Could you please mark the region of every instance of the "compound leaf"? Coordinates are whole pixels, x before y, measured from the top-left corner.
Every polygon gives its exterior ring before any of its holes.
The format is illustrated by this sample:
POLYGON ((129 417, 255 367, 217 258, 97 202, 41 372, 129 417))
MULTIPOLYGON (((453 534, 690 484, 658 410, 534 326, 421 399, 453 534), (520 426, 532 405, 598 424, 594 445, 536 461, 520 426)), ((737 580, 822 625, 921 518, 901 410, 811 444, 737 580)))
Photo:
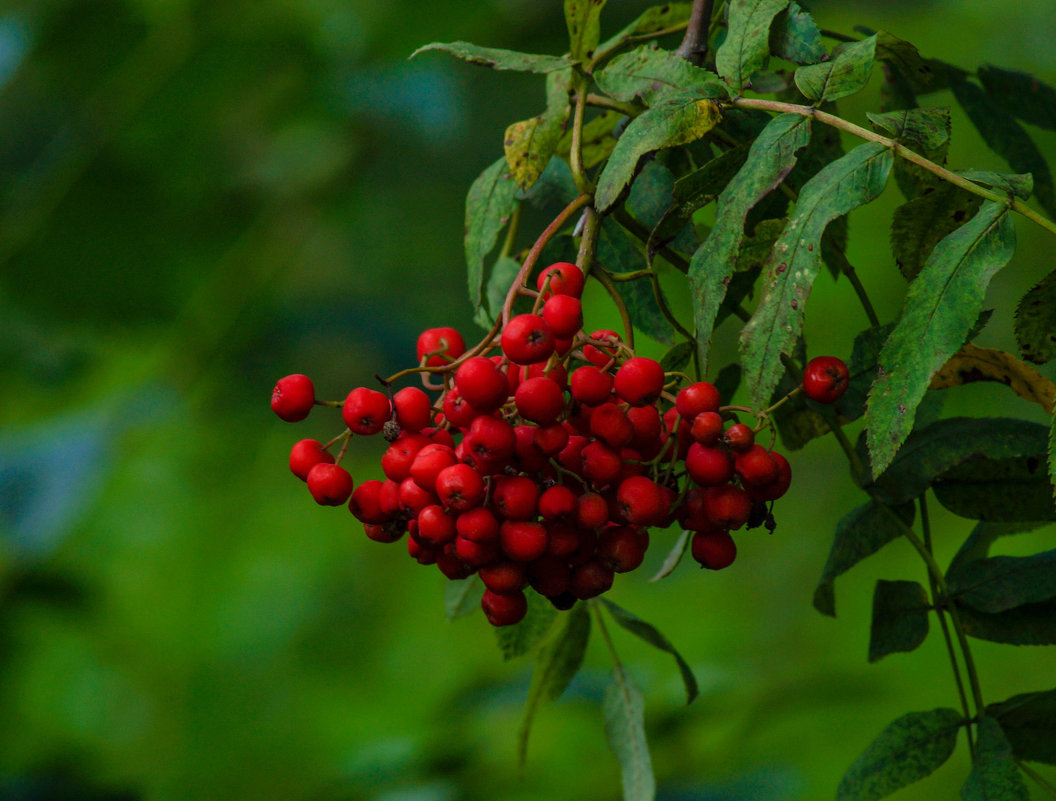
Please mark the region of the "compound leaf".
POLYGON ((965 722, 960 713, 950 708, 939 708, 930 711, 908 713, 889 724, 852 765, 839 784, 836 796, 837 801, 872 801, 883 798, 900 789, 931 774, 949 758, 955 748, 958 731, 965 722))
POLYGON ((1015 314, 1015 333, 1020 352, 1025 359, 1034 363, 1041 364, 1056 358, 1056 269, 1044 278, 1022 297, 1017 306, 1015 314))
POLYGON ((727 98, 728 94, 727 86, 706 69, 695 66, 676 52, 661 49, 653 42, 616 57, 601 71, 594 76, 600 88, 612 98, 622 101, 642 100, 646 105, 652 105, 659 99, 672 93, 691 94, 707 98, 727 98))
POLYGON ((985 716, 979 720, 977 727, 978 740, 972 769, 961 791, 963 801, 1029 801, 1030 794, 1013 759, 1013 749, 999 723, 991 717, 985 716))
POLYGON ((752 73, 762 67, 769 52, 769 32, 773 18, 789 4, 789 0, 733 0, 729 5, 729 18, 726 38, 716 53, 716 70, 731 87, 733 94, 739 95, 748 83, 752 73))
POLYGON ((1000 725, 1016 758, 1056 765, 1056 690, 1050 690, 1016 695, 1003 702, 990 704, 986 708, 986 715, 996 720, 1000 725))
POLYGON ((751 319, 743 329, 740 340, 744 371, 753 403, 765 408, 784 368, 780 358, 782 354, 790 354, 802 330, 804 308, 814 280, 821 268, 821 239, 826 227, 835 219, 876 198, 884 188, 893 160, 892 150, 878 143, 865 143, 825 167, 804 185, 793 213, 775 245, 764 273, 764 295, 751 319))
POLYGON ((875 35, 862 40, 839 47, 834 51, 833 57, 828 61, 796 69, 794 77, 796 85, 804 96, 817 104, 828 101, 832 101, 857 92, 864 88, 869 79, 874 61, 877 41, 875 35))
POLYGON ((982 202, 980 197, 948 183, 944 182, 908 201, 896 209, 893 215, 890 242, 896 263, 903 276, 911 281, 917 277, 936 246, 941 240, 963 225, 976 214, 982 202))
POLYGON ((600 13, 607 0, 565 0, 564 4, 565 18, 569 34, 570 50, 572 59, 580 61, 591 58, 600 38, 600 13))
POLYGON ((1050 130, 1056 130, 1056 89, 1042 82, 1032 75, 1017 71, 1007 70, 988 65, 980 68, 976 74, 986 90, 987 94, 1015 116, 1028 123, 1050 130))
POLYGON ((989 201, 983 205, 972 220, 943 239, 936 246, 921 272, 909 287, 901 315, 881 354, 880 365, 881 371, 870 392, 867 413, 867 441, 875 475, 881 473, 890 463, 912 429, 915 411, 934 374, 962 345, 982 306, 990 278, 1011 259, 1015 244, 1015 232, 1005 204, 989 201))
POLYGON ((918 583, 913 581, 893 581, 879 580, 875 586, 868 660, 874 662, 893 652, 911 652, 924 642, 929 630, 929 603, 926 590, 918 583))
POLYGON ((954 514, 973 519, 995 522, 1024 522, 1056 519, 1056 508, 1052 496, 1053 488, 1045 468, 1045 454, 1041 451, 1035 456, 1002 459, 982 458, 972 459, 941 474, 932 481, 932 488, 938 501, 954 514))
POLYGON ((1027 604, 999 613, 985 613, 979 612, 966 605, 957 604, 958 611, 965 633, 973 637, 997 643, 1016 645, 1045 645, 1056 644, 1056 602, 1049 601, 1036 604, 1027 604))
POLYGON ((484 170, 473 183, 467 195, 465 221, 465 248, 467 267, 469 296, 475 310, 481 307, 483 283, 484 261, 496 244, 499 234, 508 222, 516 202, 517 186, 510 172, 504 156, 484 170))
POLYGON ((692 9, 692 3, 686 2, 673 2, 650 8, 645 11, 637 18, 603 43, 596 49, 599 53, 612 51, 619 48, 633 37, 655 33, 672 28, 676 28, 689 20, 692 9))
POLYGON ((538 54, 529 54, 502 49, 485 47, 466 42, 457 41, 449 43, 431 43, 417 49, 409 58, 413 58, 426 51, 437 50, 445 52, 467 62, 498 70, 506 70, 539 73, 547 73, 570 68, 574 62, 567 57, 538 54))
POLYGON ((991 546, 998 538, 1031 531, 1045 525, 1045 521, 1025 521, 1021 522, 980 522, 976 524, 969 536, 961 546, 951 561, 946 574, 951 574, 959 570, 966 562, 987 558, 991 546))
POLYGON ((999 613, 1027 604, 1036 604, 1053 600, 1056 596, 1056 549, 1025 557, 997 556, 962 562, 947 576, 948 588, 951 596, 957 599, 958 603, 985 613, 999 613))
POLYGON ((876 58, 884 61, 895 68, 900 76, 908 83, 911 93, 927 93, 947 88, 947 73, 951 70, 948 66, 937 60, 922 58, 916 46, 885 31, 877 32, 876 58))
POLYGON ((827 58, 828 53, 823 43, 820 30, 810 14, 796 2, 791 2, 773 21, 770 32, 769 49, 775 55, 797 64, 814 64, 827 58))
POLYGON ((687 696, 687 704, 692 703, 698 695, 699 689, 694 674, 684 659, 665 636, 652 625, 606 599, 601 599, 616 622, 622 627, 654 647, 673 656, 681 673, 687 696))
POLYGON ((642 695, 622 666, 618 664, 614 670, 613 683, 607 688, 603 703, 603 709, 607 739, 621 766, 624 801, 654 801, 656 786, 644 728, 644 701, 642 695))

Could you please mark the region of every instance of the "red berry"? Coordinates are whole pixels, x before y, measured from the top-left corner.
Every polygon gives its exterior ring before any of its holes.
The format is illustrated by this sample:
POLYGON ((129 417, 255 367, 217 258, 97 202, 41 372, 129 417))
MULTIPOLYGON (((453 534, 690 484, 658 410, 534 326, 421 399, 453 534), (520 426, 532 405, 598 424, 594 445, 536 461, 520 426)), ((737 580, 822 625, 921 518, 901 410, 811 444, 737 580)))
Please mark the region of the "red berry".
POLYGON ((597 547, 596 558, 617 573, 623 573, 631 571, 640 566, 644 559, 646 548, 646 540, 631 526, 616 525, 606 528, 600 535, 597 547))
POLYGON ((458 428, 467 428, 480 413, 469 404, 462 396, 457 386, 448 390, 444 396, 442 406, 444 416, 450 424, 458 428))
POLYGON ((501 524, 500 529, 500 541, 502 550, 509 559, 519 562, 529 562, 542 556, 547 551, 548 537, 546 529, 540 523, 524 521, 508 521, 501 524))
POLYGON ((374 541, 382 543, 390 543, 398 541, 402 536, 405 529, 394 521, 390 521, 384 525, 365 523, 364 528, 367 537, 374 541))
POLYGON ((723 419, 718 413, 709 411, 698 414, 694 419, 690 431, 692 437, 696 442, 709 447, 717 444, 723 432, 723 419))
POLYGON ((427 437, 417 434, 414 434, 401 438, 392 443, 381 458, 381 467, 387 478, 398 483, 410 475, 411 466, 418 452, 425 446, 431 444, 427 437))
POLYGON ((627 408, 626 414, 628 419, 631 423, 634 431, 630 446, 640 453, 642 458, 648 460, 657 455, 662 444, 662 431, 663 427, 661 417, 654 405, 627 408))
POLYGON ((582 460, 582 475, 589 480, 597 487, 604 487, 616 480, 619 476, 622 468, 622 459, 619 453, 601 442, 593 442, 583 448, 580 455, 582 460))
POLYGON ((455 376, 455 384, 460 394, 478 413, 485 414, 495 411, 505 402, 509 394, 509 387, 506 375, 502 373, 489 358, 478 356, 467 360, 458 367, 455 376))
POLYGON ((342 505, 347 501, 353 490, 353 480, 349 473, 343 468, 337 465, 323 462, 312 467, 307 476, 307 482, 308 488, 316 502, 321 505, 337 506, 342 505))
POLYGON ((611 588, 615 572, 608 566, 596 559, 592 559, 574 568, 571 579, 571 590, 576 597, 583 600, 603 594, 611 588))
POLYGON ((734 562, 737 552, 736 545, 729 532, 721 530, 704 531, 694 534, 691 545, 691 551, 693 558, 705 568, 713 570, 719 570, 729 566, 734 562))
POLYGON ((546 301, 542 311, 543 317, 551 329, 555 338, 568 338, 574 336, 582 327, 583 321, 581 301, 577 298, 569 295, 555 294, 546 301))
POLYGON ((479 573, 486 588, 495 593, 510 593, 522 590, 528 583, 524 564, 508 561, 500 561, 480 568, 479 573))
POLYGON ((588 406, 596 406, 608 401, 611 395, 613 384, 612 376, 593 365, 586 365, 578 368, 573 372, 570 381, 570 389, 572 397, 577 401, 588 406))
POLYGON ((316 464, 323 463, 333 464, 335 460, 333 456, 322 448, 321 443, 313 439, 305 439, 297 442, 291 449, 289 460, 290 471, 304 482, 309 472, 316 464))
POLYGON ((566 561, 552 555, 547 555, 535 560, 526 566, 529 583, 539 594, 549 598, 559 595, 567 591, 570 587, 571 571, 566 561))
POLYGON ((614 381, 614 388, 617 395, 632 406, 642 406, 654 402, 660 395, 663 390, 665 379, 663 367, 655 360, 645 357, 633 357, 623 364, 616 373, 614 381))
POLYGON ((778 466, 778 477, 772 482, 762 485, 747 485, 746 489, 753 501, 771 501, 779 499, 787 492, 791 482, 791 470, 788 462, 783 455, 777 452, 771 451, 770 454, 778 466))
POLYGON ((435 353, 426 360, 426 366, 440 366, 450 363, 465 353, 466 349, 465 342, 457 330, 449 327, 427 329, 419 337, 417 341, 417 353, 419 364, 426 353, 435 353))
POLYGON ((501 516, 508 520, 526 520, 533 519, 536 515, 539 496, 537 485, 533 480, 524 476, 502 476, 495 479, 494 489, 492 499, 494 506, 501 516))
POLYGON ((533 314, 521 314, 509 320, 502 332, 500 340, 502 351, 511 362, 522 365, 528 365, 546 361, 554 351, 554 335, 548 323, 540 316, 533 314))
POLYGON ((564 408, 565 400, 564 392, 557 382, 548 377, 534 377, 523 381, 517 389, 514 397, 517 410, 522 418, 545 426, 556 422, 564 408))
POLYGON ((385 424, 392 416, 391 404, 387 396, 378 391, 363 387, 359 387, 351 391, 347 397, 342 410, 342 414, 344 421, 350 430, 357 434, 364 435, 372 435, 381 431, 385 424))
POLYGON ((820 356, 810 360, 804 371, 802 384, 804 391, 808 398, 817 402, 827 404, 832 403, 842 396, 849 386, 849 373, 846 364, 838 358, 831 356, 820 356))
POLYGON ((590 335, 590 339, 602 342, 613 343, 610 347, 598 347, 592 344, 583 345, 583 352, 584 358, 598 368, 604 368, 612 362, 619 350, 615 343, 623 342, 616 332, 605 329, 600 329, 595 331, 590 335))
POLYGON ((745 487, 766 485, 776 481, 779 475, 779 469, 777 461, 769 451, 760 445, 756 444, 745 452, 738 454, 734 457, 735 470, 745 487))
POLYGON ((537 278, 537 289, 543 292, 546 285, 547 289, 544 293, 544 298, 548 298, 552 295, 567 295, 577 298, 581 297, 585 281, 582 271, 574 264, 566 262, 559 262, 551 265, 543 270, 537 278))
POLYGON ((418 538, 430 545, 440 545, 454 540, 456 533, 456 519, 445 512, 441 506, 435 504, 426 506, 420 510, 417 516, 418 528, 418 538))
POLYGON ((433 492, 423 488, 411 476, 401 481, 398 495, 401 509, 404 513, 416 516, 420 510, 427 506, 436 504, 438 500, 433 492))
POLYGON ((699 485, 708 486, 723 484, 731 479, 733 475, 733 461, 728 452, 724 449, 716 447, 707 447, 695 442, 689 448, 685 461, 686 468, 692 480, 699 485))
POLYGON ((466 464, 453 464, 441 470, 436 476, 434 490, 446 509, 457 511, 464 511, 480 505, 484 499, 485 491, 483 479, 478 471, 466 464))
POLYGON ((459 533, 454 540, 455 552, 459 558, 472 567, 481 567, 495 562, 502 558, 497 541, 478 542, 464 537, 459 533))
POLYGON ((735 423, 726 429, 721 439, 727 447, 736 452, 744 453, 753 447, 755 435, 751 428, 745 424, 741 423, 735 423))
POLYGON ((692 423, 698 415, 707 412, 718 412, 721 402, 720 392, 713 384, 706 382, 697 382, 681 389, 676 397, 676 408, 680 417, 692 423))
POLYGON ((556 485, 545 490, 540 496, 538 502, 538 513, 544 520, 549 522, 559 520, 573 518, 577 507, 577 499, 574 493, 567 487, 556 485))
POLYGON ((474 461, 485 467, 494 468, 494 473, 503 468, 513 457, 517 442, 516 434, 512 426, 504 420, 488 416, 481 416, 474 420, 464 440, 467 444, 467 452, 472 455, 474 461))
POLYGON ((410 468, 410 475, 419 486, 434 493, 438 474, 446 468, 456 464, 457 460, 453 449, 443 445, 429 444, 421 448, 415 456, 410 468))
POLYGON ((608 505, 603 497, 595 493, 587 493, 579 497, 577 502, 576 517, 577 524, 586 529, 596 530, 605 524, 608 520, 608 505))
POLYGON ((381 499, 381 494, 384 484, 379 480, 368 480, 357 486, 351 495, 349 502, 349 510, 360 521, 369 524, 382 524, 388 521, 392 516, 383 509, 381 499))
POLYGON ((310 412, 315 402, 314 386, 312 382, 307 376, 300 374, 294 374, 279 379, 274 388, 271 400, 271 408, 276 415, 286 422, 297 422, 306 418, 310 412))
POLYGON ((459 536, 475 542, 497 542, 499 537, 499 522, 493 513, 484 507, 478 507, 466 511, 459 515, 456 521, 456 529, 459 536))
POLYGON ((617 503, 622 519, 634 525, 645 526, 656 525, 661 521, 666 511, 663 493, 658 485, 646 476, 632 476, 622 481, 617 491, 617 503))
POLYGON ((704 495, 704 506, 707 516, 715 525, 725 529, 737 529, 744 525, 750 515, 751 499, 746 491, 732 484, 725 484, 720 486, 709 487, 704 495))
POLYGON ((605 403, 594 409, 590 418, 590 432, 595 437, 613 448, 620 448, 630 443, 634 435, 634 429, 625 412, 613 403, 605 403))
POLYGON ((432 410, 432 403, 428 395, 422 390, 416 387, 406 387, 396 392, 393 398, 393 402, 397 422, 404 431, 417 432, 430 425, 432 410))
POLYGON ((484 612, 488 621, 494 626, 498 627, 516 624, 525 617, 527 609, 527 602, 523 592, 517 591, 509 593, 497 593, 490 590, 485 590, 481 603, 484 612))
POLYGON ((564 449, 569 439, 569 431, 560 423, 533 429, 533 443, 542 453, 548 456, 554 456, 564 449))

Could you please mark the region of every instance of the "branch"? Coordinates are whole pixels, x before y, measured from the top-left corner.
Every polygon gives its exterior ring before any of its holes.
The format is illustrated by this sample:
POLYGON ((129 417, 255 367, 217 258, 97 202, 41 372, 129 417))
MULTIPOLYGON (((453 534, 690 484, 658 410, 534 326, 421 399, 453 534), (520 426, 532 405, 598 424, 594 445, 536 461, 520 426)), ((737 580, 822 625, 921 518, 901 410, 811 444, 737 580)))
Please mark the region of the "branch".
POLYGON ((708 40, 713 4, 713 0, 693 0, 691 15, 682 43, 676 52, 698 67, 703 63, 708 51, 708 40))

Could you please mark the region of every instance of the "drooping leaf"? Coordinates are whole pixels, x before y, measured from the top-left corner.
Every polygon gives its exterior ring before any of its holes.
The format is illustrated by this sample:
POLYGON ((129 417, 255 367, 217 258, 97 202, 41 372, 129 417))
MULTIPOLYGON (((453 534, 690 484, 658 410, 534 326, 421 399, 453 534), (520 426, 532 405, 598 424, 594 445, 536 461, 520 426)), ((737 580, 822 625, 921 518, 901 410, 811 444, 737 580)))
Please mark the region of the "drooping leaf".
POLYGON ((953 709, 940 708, 929 711, 908 713, 887 726, 852 765, 839 784, 836 797, 837 801, 871 801, 882 798, 931 774, 949 758, 955 748, 958 731, 965 722, 960 713, 953 709))
POLYGON ((960 76, 952 76, 950 84, 955 97, 989 148, 1003 158, 1016 173, 1030 173, 1033 177, 1034 191, 1038 200, 1050 216, 1056 216, 1056 192, 1050 170, 1044 158, 1030 136, 1003 107, 988 96, 984 90, 960 76))
MULTIPOLYGON (((634 327, 657 341, 668 344, 673 343, 675 334, 673 327, 664 315, 657 300, 652 280, 647 275, 636 279, 619 283, 618 287, 634 327)), ((640 269, 645 260, 631 236, 611 218, 605 218, 600 226, 597 249, 597 257, 600 263, 612 270, 628 272, 640 269)))
POLYGON ((855 93, 864 88, 869 79, 874 61, 877 41, 875 35, 865 39, 837 47, 829 61, 798 68, 794 76, 796 85, 805 97, 817 103, 832 101, 855 93))
POLYGON ((932 378, 929 389, 942 389, 978 381, 990 381, 1004 384, 1023 399, 1040 405, 1047 413, 1052 414, 1056 400, 1056 385, 1036 370, 1010 354, 1000 350, 975 346, 969 343, 962 346, 932 378))
POLYGON ((969 536, 958 550, 950 564, 947 573, 951 574, 960 570, 962 566, 968 562, 986 558, 993 543, 1001 537, 1032 531, 1046 524, 1045 521, 1026 521, 1024 522, 981 522, 976 524, 969 536))
POLYGON ((570 111, 568 89, 571 71, 550 73, 547 77, 547 109, 541 114, 524 121, 512 123, 506 130, 504 144, 506 159, 515 182, 522 191, 529 189, 543 172, 555 151, 563 133, 570 111))
POLYGON ((556 700, 565 690, 581 667, 589 639, 591 627, 591 620, 586 604, 578 603, 569 612, 559 632, 540 649, 534 669, 524 712, 518 734, 518 751, 519 763, 523 768, 526 758, 528 741, 532 724, 536 713, 542 704, 556 700))
POLYGON ((971 772, 961 791, 963 801, 1029 801, 1030 795, 1013 757, 1013 749, 997 721, 985 715, 978 722, 976 751, 971 772))
POLYGON ((546 209, 553 206, 564 207, 578 196, 578 191, 573 178, 569 164, 564 159, 553 157, 534 185, 527 192, 518 192, 518 199, 527 200, 533 207, 546 209))
POLYGON ((881 61, 883 80, 880 90, 880 110, 884 112, 917 108, 919 104, 911 84, 905 77, 897 66, 887 61, 881 61))
POLYGON ((891 653, 913 651, 923 643, 929 631, 929 600, 926 590, 919 583, 912 581, 892 581, 878 580, 874 594, 868 661, 874 662, 891 653))
POLYGON ((1015 314, 1015 335, 1021 353, 1026 360, 1039 364, 1045 363, 1056 357, 1056 270, 1054 270, 1023 296, 1017 306, 1015 314))
POLYGON ((726 38, 716 53, 716 70, 729 84, 734 95, 739 95, 748 83, 752 74, 762 66, 768 54, 770 29, 773 18, 788 5, 789 0, 733 0, 729 4, 729 18, 726 38))
POLYGON ((670 575, 679 564, 685 552, 690 540, 692 532, 684 529, 671 548, 658 571, 650 580, 650 582, 656 582, 670 575))
POLYGON ((1056 596, 1056 549, 1025 557, 998 556, 964 562, 947 576, 947 583, 950 595, 960 603, 983 613, 999 613, 1024 605, 1052 601, 1056 596))
POLYGON ((696 679, 692 671, 684 659, 665 636, 650 624, 606 599, 601 600, 616 622, 625 629, 654 647, 673 656, 680 671, 687 695, 687 704, 693 703, 699 692, 696 679))
POLYGON ((547 599, 535 593, 527 593, 528 605, 526 615, 519 623, 495 628, 495 635, 504 659, 509 660, 527 654, 535 648, 547 633, 557 615, 557 611, 547 599))
POLYGON ((1053 501, 1053 488, 1045 468, 1046 458, 1042 451, 1035 456, 1002 459, 978 458, 970 460, 943 473, 932 481, 932 489, 937 500, 947 509, 960 516, 984 521, 1003 522, 1035 521, 1056 519, 1056 505, 1053 501))
POLYGON ((591 58, 600 38, 600 13, 607 0, 565 0, 564 5, 565 17, 569 35, 571 58, 579 62, 591 58))
POLYGON ((822 170, 803 187, 794 212, 775 246, 764 273, 764 294, 740 338, 744 370, 752 401, 759 409, 765 406, 784 369, 780 359, 781 354, 790 354, 802 328, 804 308, 813 283, 821 267, 821 239, 826 227, 831 221, 876 198, 883 189, 892 164, 893 155, 890 149, 878 143, 865 143, 822 170))
POLYGON ((604 213, 614 205, 631 181, 642 158, 648 153, 665 148, 688 143, 701 137, 714 127, 721 115, 717 105, 708 99, 673 98, 647 110, 629 124, 615 146, 598 180, 595 202, 598 211, 604 213))
POLYGON ((660 362, 666 372, 671 372, 682 371, 691 361, 695 343, 686 341, 678 343, 672 347, 661 357, 660 362))
POLYGON ((993 642, 1014 645, 1045 645, 1056 644, 1056 602, 1042 602, 1044 603, 1023 605, 1001 613, 985 613, 979 612, 965 605, 957 604, 958 614, 965 632, 969 636, 993 642))
POLYGON ((1047 432, 1045 426, 1024 420, 1005 418, 944 418, 912 434, 889 467, 869 485, 870 492, 889 503, 899 503, 914 499, 925 492, 933 480, 955 467, 974 458, 1002 459, 1034 456, 1044 451, 1047 432))
POLYGON ((951 184, 943 183, 908 201, 895 210, 892 221, 891 236, 891 247, 898 268, 909 281, 915 279, 938 243, 975 216, 982 202, 981 198, 951 184))
POLYGON ((447 620, 451 621, 472 613, 479 609, 484 590, 483 585, 478 576, 475 575, 465 580, 450 580, 445 586, 445 612, 447 620))
POLYGON ((1003 69, 986 64, 975 73, 985 88, 988 95, 999 103, 1012 114, 1028 123, 1050 130, 1056 130, 1056 89, 1042 82, 1035 76, 1022 72, 1003 69))
POLYGON ((1034 180, 1030 173, 1022 174, 1000 173, 992 171, 980 170, 966 170, 958 173, 961 177, 1006 193, 1010 197, 1017 197, 1021 199, 1028 199, 1034 191, 1034 180))
POLYGON ((963 343, 982 306, 990 278, 1011 259, 1015 244, 1015 232, 1006 205, 990 201, 983 205, 972 220, 943 239, 936 246, 921 272, 909 287, 901 315, 881 354, 880 363, 882 373, 872 385, 867 412, 867 440, 875 475, 882 472, 890 463, 912 429, 915 410, 934 374, 963 343))
POLYGON ((650 8, 643 12, 639 17, 597 47, 597 53, 610 52, 616 50, 634 37, 656 33, 677 27, 687 22, 692 10, 692 3, 686 2, 672 2, 650 8))
POLYGON ((797 152, 807 144, 810 134, 808 118, 793 114, 786 114, 774 118, 754 141, 744 164, 718 197, 715 224, 709 236, 693 255, 688 276, 694 311, 698 347, 702 369, 706 369, 708 346, 717 315, 736 264, 736 255, 743 239, 745 221, 750 210, 783 179, 794 166, 797 152))
POLYGON ((503 305, 508 291, 520 269, 520 263, 510 257, 501 257, 496 262, 488 279, 485 294, 486 302, 480 306, 474 316, 474 320, 485 330, 490 330, 500 312, 503 305))
POLYGON ((413 58, 426 51, 437 50, 445 52, 467 62, 495 69, 539 73, 547 73, 566 69, 572 66, 573 61, 566 57, 540 54, 530 54, 495 48, 484 47, 467 42, 457 41, 449 43, 431 43, 417 49, 409 58, 413 58))
POLYGON ((484 261, 495 245, 502 230, 507 224, 515 206, 517 186, 508 170, 506 159, 502 157, 483 171, 473 183, 467 195, 465 221, 465 247, 467 266, 469 296, 474 309, 478 309, 481 304, 483 283, 484 261))
MULTIPOLYGON (((913 108, 881 114, 867 114, 874 130, 889 136, 916 153, 940 165, 945 164, 949 148, 951 128, 950 110, 946 108, 913 108)), ((952 186, 929 171, 905 159, 896 159, 894 167, 895 178, 904 196, 911 199, 921 196, 928 190, 952 186)))
POLYGON ((914 45, 885 31, 877 32, 876 58, 884 61, 896 68, 898 72, 907 82, 914 93, 921 94, 937 91, 946 88, 948 84, 947 76, 950 67, 937 60, 923 58, 914 45))
POLYGON ((603 703, 603 709, 607 739, 621 766, 624 801, 654 801, 656 786, 644 728, 644 699, 622 665, 617 665, 614 670, 613 683, 607 688, 603 703))
POLYGON ((774 55, 800 65, 817 63, 827 58, 828 54, 823 42, 820 30, 810 14, 796 2, 791 2, 786 9, 779 13, 771 25, 769 43, 769 49, 774 55))
POLYGON ((912 504, 886 509, 877 501, 870 501, 851 511, 838 522, 834 540, 813 598, 813 604, 818 611, 829 616, 835 616, 834 579, 862 560, 876 552, 886 544, 901 535, 903 530, 898 522, 899 518, 908 526, 912 525, 916 508, 912 504))
POLYGON ((725 84, 707 70, 692 64, 676 52, 659 49, 655 42, 640 47, 616 57, 601 71, 594 76, 600 88, 612 98, 622 101, 640 100, 647 105, 653 105, 666 95, 677 94, 716 99, 728 97, 728 90, 725 84))
POLYGON ((1051 690, 1016 695, 1003 702, 986 705, 986 715, 999 723, 1012 749, 1012 753, 1019 759, 1056 765, 1056 690, 1051 690))

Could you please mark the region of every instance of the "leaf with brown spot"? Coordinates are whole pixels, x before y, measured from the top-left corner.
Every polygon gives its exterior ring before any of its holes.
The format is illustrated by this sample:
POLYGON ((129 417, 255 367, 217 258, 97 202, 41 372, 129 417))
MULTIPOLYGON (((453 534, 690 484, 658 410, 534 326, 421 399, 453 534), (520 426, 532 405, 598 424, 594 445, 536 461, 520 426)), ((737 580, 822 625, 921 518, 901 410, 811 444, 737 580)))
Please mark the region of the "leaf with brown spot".
POLYGON ((532 186, 542 173, 557 148, 570 113, 568 90, 571 75, 570 71, 553 73, 547 76, 547 109, 541 114, 524 121, 513 123, 507 128, 504 141, 506 159, 515 182, 521 190, 526 190, 532 186))
POLYGON ((1053 412, 1056 399, 1056 385, 1032 367, 1010 354, 1000 350, 965 344, 932 378, 929 389, 942 389, 978 381, 990 381, 1004 384, 1026 400, 1040 404, 1049 414, 1053 412))
POLYGON ((1017 306, 1015 314, 1015 333, 1020 352, 1024 359, 1039 364, 1047 362, 1056 357, 1056 271, 1053 271, 1024 295, 1017 306))

